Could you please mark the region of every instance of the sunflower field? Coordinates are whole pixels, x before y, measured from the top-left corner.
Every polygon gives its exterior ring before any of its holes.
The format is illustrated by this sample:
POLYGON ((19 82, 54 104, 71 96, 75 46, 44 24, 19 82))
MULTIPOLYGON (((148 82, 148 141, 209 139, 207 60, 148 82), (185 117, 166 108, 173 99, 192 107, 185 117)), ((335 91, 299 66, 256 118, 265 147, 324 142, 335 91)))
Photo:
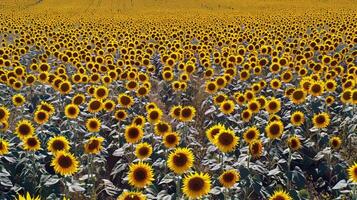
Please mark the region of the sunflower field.
POLYGON ((99 0, 0 0, 0 200, 150 200, 187 200, 192 199, 217 200, 357 200, 357 2, 353 0, 99 0))

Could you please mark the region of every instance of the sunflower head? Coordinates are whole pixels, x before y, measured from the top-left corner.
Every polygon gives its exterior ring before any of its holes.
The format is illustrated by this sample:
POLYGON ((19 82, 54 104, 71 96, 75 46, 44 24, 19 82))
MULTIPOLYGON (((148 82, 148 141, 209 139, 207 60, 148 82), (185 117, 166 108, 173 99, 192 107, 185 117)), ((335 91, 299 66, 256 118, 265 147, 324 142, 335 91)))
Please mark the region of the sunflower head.
POLYGON ((236 170, 235 169, 231 169, 231 170, 224 171, 219 177, 219 181, 225 188, 229 188, 233 187, 236 182, 239 181, 240 177, 240 173, 236 170))
POLYGON ((250 155, 254 158, 258 158, 261 157, 261 156, 263 152, 263 144, 261 140, 259 139, 255 140, 254 140, 249 143, 249 151, 250 155))
POLYGON ((326 128, 330 123, 330 117, 328 113, 322 112, 323 113, 315 114, 314 113, 313 119, 313 123, 316 128, 326 128))
POLYGON ((124 93, 123 93, 119 95, 118 98, 118 104, 123 107, 126 108, 130 108, 134 103, 134 101, 132 97, 131 96, 124 93))
POLYGON ((187 148, 177 148, 172 152, 170 153, 167 159, 167 164, 169 168, 173 171, 178 174, 181 174, 185 172, 190 169, 193 165, 194 160, 194 156, 191 150, 187 148))
POLYGON ((13 104, 17 107, 19 107, 23 105, 26 101, 25 97, 21 94, 17 94, 13 96, 12 99, 13 104))
POLYGON ((5 140, 1 138, 0 139, 0 155, 4 155, 8 153, 9 152, 8 148, 9 150, 9 143, 5 140))
POLYGON ((269 200, 292 200, 292 198, 286 191, 282 190, 278 190, 276 191, 275 191, 271 197, 270 196, 269 200))
POLYGON ((220 105, 220 111, 225 114, 227 115, 231 114, 234 110, 235 105, 233 101, 231 100, 227 100, 223 101, 220 105))
POLYGON ((180 118, 182 107, 183 106, 177 105, 175 106, 173 106, 170 110, 170 116, 174 119, 179 120, 180 118))
POLYGON ((66 117, 70 119, 74 119, 78 117, 80 111, 78 106, 75 104, 71 103, 71 104, 66 105, 65 109, 65 113, 66 117))
POLYGON ((153 180, 154 180, 154 176, 152 166, 149 165, 149 164, 141 162, 137 163, 132 163, 129 168, 128 178, 129 182, 129 184, 135 187, 136 188, 143 188, 146 186, 151 185, 153 180))
POLYGON ((23 141, 23 146, 25 150, 30 151, 36 151, 40 149, 41 148, 41 144, 39 140, 36 136, 28 136, 30 137, 26 137, 23 141))
POLYGON ((200 173, 194 172, 196 173, 192 173, 184 177, 183 181, 183 185, 182 189, 184 194, 189 198, 195 199, 196 198, 200 198, 209 193, 211 188, 211 182, 210 177, 208 174, 204 173, 200 173))
POLYGON ((243 138, 245 142, 249 144, 251 141, 259 139, 260 132, 259 131, 257 127, 255 126, 251 127, 249 127, 243 134, 243 138))
POLYGON ((341 147, 342 142, 341 138, 337 136, 334 136, 330 138, 329 143, 331 147, 332 148, 337 150, 338 149, 341 147))
POLYGON ((144 134, 144 133, 141 126, 138 126, 134 124, 132 124, 127 126, 126 126, 124 135, 127 142, 130 143, 135 143, 139 142, 142 138, 144 134))
POLYGON ((101 127, 101 121, 97 118, 94 117, 92 118, 87 119, 86 123, 86 127, 89 132, 99 132, 101 127))
POLYGON ((299 138, 297 136, 293 135, 294 136, 289 137, 287 142, 290 149, 291 149, 295 151, 300 149, 301 147, 301 142, 299 138))
POLYGON ((17 136, 21 139, 23 139, 27 137, 32 136, 34 133, 35 129, 32 124, 29 120, 22 120, 17 123, 15 132, 17 136))
POLYGON ((70 147, 69 141, 63 136, 55 136, 48 141, 47 146, 47 150, 54 154, 55 154, 60 151, 69 151, 70 147))
POLYGON ((120 110, 115 111, 114 116, 116 120, 120 121, 124 120, 127 116, 128 115, 126 111, 127 110, 122 109, 118 109, 120 110))
POLYGON ((53 166, 56 173, 58 173, 64 176, 72 175, 78 171, 78 167, 79 163, 73 154, 63 151, 59 151, 54 157, 51 163, 51 166, 53 166))
POLYGON ((104 140, 104 138, 100 137, 96 137, 92 136, 84 145, 84 152, 88 154, 96 154, 100 153, 101 149, 103 148, 102 144, 104 140))
POLYGON ((38 200, 42 199, 38 196, 35 197, 35 196, 32 197, 28 191, 26 194, 26 196, 24 195, 25 196, 18 194, 18 198, 17 196, 16 200, 38 200))
POLYGON ((143 193, 139 192, 131 191, 125 191, 116 199, 119 200, 144 200, 148 199, 146 197, 143 193))
POLYGON ((300 111, 296 111, 291 115, 290 120, 290 122, 295 126, 300 126, 304 123, 305 119, 304 113, 300 111))
POLYGON ((180 137, 178 133, 176 132, 169 132, 171 133, 166 133, 163 137, 163 142, 165 147, 168 148, 173 148, 178 145, 180 141, 180 137))
POLYGON ((353 183, 357 183, 357 162, 354 163, 354 164, 350 166, 347 170, 349 177, 349 178, 353 183))
POLYGON ((222 124, 219 124, 211 126, 207 131, 206 129, 206 135, 210 142, 213 143, 214 143, 215 136, 226 129, 225 128, 222 124))
POLYGON ((283 133, 284 128, 283 123, 279 120, 275 120, 277 121, 272 121, 265 127, 265 131, 269 139, 276 139, 280 138, 283 133))
POLYGON ((9 108, 7 108, 4 106, 0 106, 0 119, 1 123, 3 121, 7 121, 10 115, 10 113, 8 109, 9 108))
POLYGON ((192 121, 195 116, 196 110, 194 107, 190 106, 185 106, 181 109, 180 116, 180 120, 184 122, 192 121))
POLYGON ((170 124, 164 121, 159 121, 161 122, 156 123, 154 128, 154 132, 157 136, 158 135, 162 136, 169 132, 171 132, 172 128, 170 124))
POLYGON ((214 139, 214 145, 221 151, 225 153, 233 151, 238 144, 239 142, 239 137, 235 135, 234 131, 230 129, 225 129, 216 135, 214 139))
POLYGON ((136 157, 140 159, 141 160, 143 160, 151 156, 153 149, 152 151, 152 146, 149 144, 145 142, 144 143, 140 143, 136 146, 135 153, 136 157))
POLYGON ((103 104, 102 100, 97 99, 93 99, 89 101, 88 106, 87 108, 89 112, 94 113, 96 113, 102 110, 103 108, 103 104))
POLYGON ((154 124, 160 121, 163 114, 161 109, 157 108, 153 108, 155 109, 150 109, 147 114, 147 120, 152 124, 154 124))
POLYGON ((272 98, 272 99, 267 102, 269 103, 267 103, 265 108, 268 113, 273 114, 279 112, 281 108, 281 104, 280 100, 276 99, 277 98, 272 98))

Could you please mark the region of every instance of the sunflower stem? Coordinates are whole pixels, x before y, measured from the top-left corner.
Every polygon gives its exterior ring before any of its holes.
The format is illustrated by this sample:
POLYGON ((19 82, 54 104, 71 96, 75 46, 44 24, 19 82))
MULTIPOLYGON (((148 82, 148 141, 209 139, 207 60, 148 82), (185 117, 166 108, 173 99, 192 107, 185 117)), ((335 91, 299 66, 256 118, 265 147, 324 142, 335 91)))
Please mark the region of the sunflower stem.
MULTIPOLYGON (((289 175, 290 173, 291 160, 292 156, 290 148, 289 147, 288 154, 288 164, 287 162, 288 166, 287 173, 289 175)), ((287 181, 287 189, 290 190, 291 184, 289 176, 288 176, 287 181)))

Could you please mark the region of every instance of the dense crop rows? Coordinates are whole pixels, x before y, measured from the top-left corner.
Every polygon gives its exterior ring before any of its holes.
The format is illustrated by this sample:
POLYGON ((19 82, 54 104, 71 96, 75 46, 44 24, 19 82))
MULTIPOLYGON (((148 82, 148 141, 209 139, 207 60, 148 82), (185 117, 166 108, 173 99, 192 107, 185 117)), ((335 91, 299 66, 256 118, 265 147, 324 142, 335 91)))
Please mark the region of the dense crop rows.
POLYGON ((356 5, 351 1, 326 1, 313 3, 309 1, 168 1, 158 0, 142 1, 86 0, 57 2, 52 0, 42 1, 0 1, 0 199, 117 199, 121 200, 164 199, 262 199, 277 200, 308 199, 357 199, 357 65, 356 5))

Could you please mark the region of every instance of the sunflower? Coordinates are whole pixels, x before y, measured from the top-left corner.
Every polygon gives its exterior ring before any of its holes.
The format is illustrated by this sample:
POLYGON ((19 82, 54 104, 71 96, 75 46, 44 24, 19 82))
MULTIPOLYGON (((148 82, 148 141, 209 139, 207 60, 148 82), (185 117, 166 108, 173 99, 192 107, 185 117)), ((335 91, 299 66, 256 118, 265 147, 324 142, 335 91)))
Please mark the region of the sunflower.
POLYGON ((349 167, 347 171, 349 176, 349 178, 353 183, 357 183, 357 162, 356 162, 351 166, 349 167))
POLYGON ((126 142, 131 143, 136 143, 140 141, 138 140, 141 140, 144 134, 142 127, 135 125, 136 124, 133 124, 126 126, 124 135, 126 140, 126 142))
POLYGON ((319 128, 326 128, 330 123, 330 117, 328 113, 322 112, 323 113, 315 114, 314 114, 313 118, 312 122, 313 120, 314 127, 319 128))
POLYGON ((332 148, 337 150, 338 149, 339 149, 342 143, 342 142, 341 138, 337 136, 334 136, 330 138, 329 143, 331 147, 332 148))
POLYGON ((213 100, 215 105, 219 105, 227 99, 228 97, 227 95, 223 93, 220 93, 216 95, 213 97, 213 100))
POLYGON ((233 187, 236 182, 240 180, 240 174, 237 170, 233 169, 225 171, 219 176, 219 181, 225 188, 229 188, 233 187))
POLYGON ((134 118, 132 121, 132 123, 138 126, 142 126, 142 127, 144 126, 146 122, 146 118, 144 116, 140 115, 139 115, 135 117, 134 118))
POLYGON ((244 122, 248 122, 251 118, 252 116, 252 112, 248 109, 244 110, 243 110, 241 114, 242 119, 244 122))
POLYGON ((293 124, 295 126, 300 126, 304 123, 305 119, 304 113, 300 111, 296 111, 291 115, 290 120, 291 124, 293 124))
POLYGON ((341 94, 340 97, 341 102, 345 104, 350 103, 352 103, 352 90, 350 89, 344 89, 341 94))
POLYGON ((72 86, 70 82, 68 81, 64 81, 61 83, 60 84, 58 89, 61 94, 67 94, 71 92, 72 88, 72 86))
POLYGON ((51 152, 53 154, 55 154, 60 151, 69 151, 70 147, 69 141, 63 136, 57 136, 50 138, 47 144, 47 150, 51 152))
POLYGON ((168 148, 172 148, 178 145, 180 141, 180 136, 176 133, 178 132, 169 132, 171 133, 166 133, 163 137, 163 142, 165 147, 168 148))
POLYGON ((244 139, 247 144, 248 142, 248 144, 254 140, 260 139, 259 138, 260 133, 257 127, 255 126, 252 127, 249 127, 243 134, 243 139, 244 139))
POLYGON ((325 99, 325 103, 328 105, 332 105, 334 103, 335 99, 333 96, 327 96, 325 99))
POLYGON ((53 159, 52 158, 51 166, 53 166, 56 173, 58 173, 64 176, 71 175, 78 171, 78 167, 79 163, 73 154, 64 151, 60 151, 56 154, 55 155, 53 159))
POLYGON ((239 137, 235 135, 234 131, 230 129, 225 129, 217 134, 214 139, 214 143, 220 151, 224 152, 225 153, 233 151, 238 144, 239 142, 239 137))
MULTIPOLYGON (((252 100, 248 102, 248 106, 247 106, 250 111, 252 111, 252 113, 258 113, 260 108, 261 103, 259 101, 255 100, 252 100)), ((265 104, 265 99, 262 99, 263 102, 264 100, 264 106, 265 104)))
POLYGON ((12 99, 12 103, 17 107, 18 107, 22 106, 25 102, 26 101, 25 97, 21 94, 17 94, 13 96, 12 99))
POLYGON ((276 99, 277 98, 273 98, 269 100, 269 101, 265 107, 266 111, 270 114, 273 114, 279 112, 281 108, 281 104, 280 100, 276 99))
POLYGON ((97 99, 101 99, 99 100, 106 99, 108 97, 109 93, 109 91, 107 87, 103 86, 99 86, 95 89, 94 93, 94 97, 97 99))
POLYGON ((122 109, 118 109, 120 110, 117 110, 114 114, 115 119, 119 121, 120 121, 124 120, 127 116, 128 115, 126 111, 127 110, 122 109))
POLYGON ((191 150, 187 148, 177 148, 172 152, 170 153, 167 159, 167 165, 171 170, 177 174, 181 174, 184 173, 190 169, 193 165, 194 160, 194 156, 191 150))
POLYGON ((136 94, 138 97, 142 97, 147 96, 147 95, 149 92, 150 91, 149 88, 148 88, 145 86, 141 86, 136 90, 136 94))
POLYGON ((47 122, 49 119, 49 115, 46 111, 42 110, 37 110, 34 114, 34 121, 39 124, 43 124, 47 122))
POLYGON ((215 83, 217 82, 211 81, 207 81, 205 84, 205 92, 210 93, 208 94, 213 94, 217 92, 218 88, 217 84, 215 83))
POLYGON ((313 96, 321 96, 321 95, 324 91, 325 85, 324 87, 324 82, 320 81, 313 81, 309 89, 309 93, 313 96))
POLYGON ((95 99, 93 99, 89 101, 88 106, 87 108, 90 113, 96 113, 102 110, 103 106, 103 104, 101 100, 95 99))
POLYGON ((80 111, 78 106, 75 104, 71 103, 71 104, 66 105, 65 110, 65 116, 70 119, 74 119, 78 117, 80 111))
POLYGON ((140 143, 136 146, 135 153, 136 157, 140 159, 141 160, 143 160, 151 156, 153 150, 151 145, 145 142, 144 143, 140 143))
POLYGON ((108 99, 106 100, 105 100, 103 104, 103 108, 108 112, 110 112, 114 110, 116 105, 115 106, 115 102, 112 100, 108 99))
POLYGON ((257 158, 261 157, 261 156, 263 152, 263 144, 261 140, 259 139, 255 140, 254 140, 249 143, 249 152, 252 156, 253 158, 257 158))
POLYGON ((36 196, 31 197, 30 192, 29 194, 27 191, 26 196, 21 196, 23 195, 18 194, 18 198, 17 196, 16 200, 40 200, 41 198, 39 196, 35 197, 36 196))
POLYGON ((119 95, 118 98, 118 102, 122 107, 126 108, 130 108, 134 103, 134 101, 132 97, 131 96, 124 93, 123 93, 119 95))
POLYGON ((221 112, 227 115, 232 113, 234 110, 234 102, 231 100, 227 100, 223 101, 220 105, 220 108, 221 112))
POLYGON ((207 130, 206 131, 206 135, 210 142, 213 143, 214 143, 214 139, 216 135, 225 130, 225 127, 221 124, 217 124, 212 126, 207 130))
POLYGON ((280 138, 283 133, 284 128, 283 123, 279 120, 275 120, 277 121, 272 121, 265 127, 265 131, 269 139, 275 139, 280 138))
POLYGON ((0 122, 7 121, 8 121, 10 114, 9 110, 4 106, 0 106, 0 122))
POLYGON ((276 191, 275 191, 271 197, 270 196, 269 200, 293 200, 292 198, 286 191, 282 190, 278 190, 276 191))
POLYGON ((295 151, 300 149, 301 147, 301 142, 299 138, 296 136, 294 135, 289 137, 287 142, 290 149, 295 150, 295 151))
POLYGON ((148 111, 159 107, 157 105, 155 102, 150 102, 146 104, 145 107, 146 111, 148 112, 148 111))
POLYGON ((270 86, 271 88, 276 90, 280 88, 281 86, 281 81, 278 79, 273 79, 272 81, 271 79, 270 86))
POLYGON ((157 108, 156 108, 149 110, 147 116, 147 120, 152 124, 154 124, 160 121, 163 114, 161 109, 157 108))
POLYGON ((17 123, 15 132, 17 136, 21 139, 23 139, 25 138, 33 135, 35 130, 32 124, 29 120, 22 120, 17 123))
POLYGON ((53 105, 53 104, 45 102, 46 101, 43 101, 38 105, 37 110, 43 110, 47 112, 48 112, 48 113, 50 116, 54 114, 55 110, 54 106, 53 105))
POLYGON ((146 197, 143 193, 139 192, 129 191, 125 191, 116 199, 119 200, 144 200, 148 199, 146 197))
POLYGON ((83 94, 76 94, 72 99, 72 103, 79 106, 80 104, 84 103, 86 98, 85 97, 83 94))
POLYGON ((295 104, 300 104, 304 102, 305 102, 306 98, 306 92, 304 90, 300 89, 295 89, 293 93, 292 93, 290 97, 291 101, 295 104))
POLYGON ((104 138, 102 137, 96 137, 92 136, 84 145, 84 152, 88 154, 97 154, 101 151, 103 147, 102 144, 104 140, 104 138))
POLYGON ((180 120, 184 122, 193 121, 191 120, 195 117, 196 109, 194 107, 190 106, 185 106, 181 109, 180 116, 180 120))
POLYGON ((171 113, 169 113, 172 118, 179 120, 181 114, 182 106, 178 105, 171 107, 170 112, 171 113))
POLYGON ((325 84, 325 89, 330 92, 332 92, 336 90, 337 84, 335 80, 330 80, 332 79, 328 80, 327 80, 325 84))
POLYGON ((86 123, 86 127, 89 132, 99 132, 101 127, 101 121, 97 118, 94 117, 92 118, 87 119, 86 123))
POLYGON ((210 176, 206 173, 200 173, 194 172, 196 173, 192 173, 184 177, 183 181, 183 185, 182 190, 186 197, 194 199, 196 198, 200 198, 205 195, 207 195, 210 191, 211 187, 211 183, 210 176))
POLYGON ((156 122, 154 129, 154 133, 157 135, 163 136, 164 135, 167 133, 172 131, 172 128, 170 124, 166 122, 162 121, 161 121, 157 123, 156 122))
POLYGON ((23 141, 23 144, 24 150, 31 151, 36 151, 40 149, 41 148, 41 144, 39 140, 36 136, 28 136, 30 137, 26 137, 23 141))
POLYGON ((9 122, 7 121, 0 121, 0 132, 6 132, 4 131, 8 130, 9 126, 9 122))
POLYGON ((0 138, 0 155, 3 155, 8 154, 9 143, 4 139, 0 138))
POLYGON ((149 165, 149 164, 141 162, 137 163, 132 163, 129 167, 129 171, 128 176, 129 184, 137 188, 143 188, 146 186, 151 185, 153 180, 154 180, 154 176, 152 166, 149 165))

